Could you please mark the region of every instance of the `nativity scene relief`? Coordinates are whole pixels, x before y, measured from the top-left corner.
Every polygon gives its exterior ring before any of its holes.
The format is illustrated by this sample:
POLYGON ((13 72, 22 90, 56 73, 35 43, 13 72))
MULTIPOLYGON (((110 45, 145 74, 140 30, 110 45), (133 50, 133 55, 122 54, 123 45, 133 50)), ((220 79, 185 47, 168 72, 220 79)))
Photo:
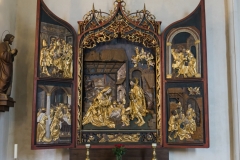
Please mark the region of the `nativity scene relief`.
POLYGON ((82 123, 83 127, 89 128, 89 124, 97 127, 118 128, 130 128, 133 124, 136 128, 143 126, 145 123, 145 127, 150 128, 147 124, 150 120, 151 114, 156 114, 153 109, 153 105, 155 97, 154 65, 155 63, 153 54, 146 53, 142 47, 140 54, 137 46, 134 50, 135 53, 128 55, 126 53, 123 49, 116 49, 104 50, 100 53, 92 52, 85 55, 85 71, 84 73, 85 77, 84 86, 85 91, 84 106, 85 112, 82 123), (134 124, 130 122, 134 120, 134 124), (132 59, 128 59, 129 56, 132 59))
POLYGON ((80 37, 79 49, 80 53, 78 64, 79 69, 78 76, 78 91, 79 95, 78 108, 78 144, 89 142, 95 143, 116 142, 147 143, 160 141, 160 134, 157 130, 161 128, 161 115, 157 113, 160 109, 160 89, 161 83, 160 72, 160 50, 159 43, 160 26, 161 22, 155 20, 155 16, 150 13, 145 7, 141 10, 131 13, 125 9, 125 1, 114 1, 114 10, 109 13, 99 11, 94 8, 85 15, 83 21, 79 21, 79 34, 84 35, 80 37))

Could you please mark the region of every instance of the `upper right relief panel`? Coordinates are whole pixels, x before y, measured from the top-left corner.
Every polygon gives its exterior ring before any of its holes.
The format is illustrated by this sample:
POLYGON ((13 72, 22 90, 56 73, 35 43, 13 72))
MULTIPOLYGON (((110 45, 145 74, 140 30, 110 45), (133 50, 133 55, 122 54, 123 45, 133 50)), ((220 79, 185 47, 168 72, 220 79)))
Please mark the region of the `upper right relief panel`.
POLYGON ((162 34, 162 59, 164 66, 162 70, 163 72, 163 125, 165 132, 163 135, 163 142, 164 146, 171 147, 181 146, 184 147, 209 147, 208 111, 208 102, 207 79, 207 65, 206 42, 205 11, 204 0, 201 0, 196 9, 187 17, 172 24, 166 28, 162 34))
POLYGON ((171 25, 165 30, 163 35, 164 39, 164 43, 165 55, 165 75, 166 79, 178 80, 180 79, 203 78, 202 62, 204 53, 204 49, 205 45, 204 46, 205 37, 203 37, 203 19, 201 9, 201 4, 191 15, 184 19, 176 22, 171 25))

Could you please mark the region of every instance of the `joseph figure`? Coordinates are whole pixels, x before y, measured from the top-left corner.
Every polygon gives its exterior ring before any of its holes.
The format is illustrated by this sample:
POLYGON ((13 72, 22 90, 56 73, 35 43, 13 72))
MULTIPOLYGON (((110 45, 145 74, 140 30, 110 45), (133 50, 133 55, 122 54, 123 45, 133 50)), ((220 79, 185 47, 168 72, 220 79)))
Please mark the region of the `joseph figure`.
POLYGON ((4 39, 4 42, 0 43, 0 94, 4 94, 8 96, 10 96, 11 92, 12 79, 13 71, 13 64, 14 58, 17 54, 17 49, 11 49, 10 45, 12 45, 12 43, 15 37, 13 35, 9 34, 7 34, 4 39))

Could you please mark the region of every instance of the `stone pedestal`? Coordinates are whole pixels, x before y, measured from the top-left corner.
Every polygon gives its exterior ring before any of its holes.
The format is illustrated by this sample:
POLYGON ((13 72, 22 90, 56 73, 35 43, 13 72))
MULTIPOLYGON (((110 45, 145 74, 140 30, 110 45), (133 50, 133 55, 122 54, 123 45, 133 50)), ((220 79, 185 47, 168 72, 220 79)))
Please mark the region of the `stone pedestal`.
POLYGON ((5 94, 0 94, 0 112, 2 112, 9 111, 9 107, 14 107, 14 106, 15 100, 14 102, 13 98, 10 97, 5 94))

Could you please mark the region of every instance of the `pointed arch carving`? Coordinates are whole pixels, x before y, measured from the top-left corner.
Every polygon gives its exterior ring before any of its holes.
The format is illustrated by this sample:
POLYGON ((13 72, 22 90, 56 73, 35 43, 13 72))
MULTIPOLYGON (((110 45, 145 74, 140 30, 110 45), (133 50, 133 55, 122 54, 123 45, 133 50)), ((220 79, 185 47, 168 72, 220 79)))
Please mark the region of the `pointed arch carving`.
POLYGON ((147 48, 159 47, 160 41, 159 43, 160 26, 161 22, 155 21, 155 16, 148 11, 147 12, 146 8, 144 4, 144 9, 133 13, 131 13, 125 9, 126 2, 122 1, 115 1, 114 6, 114 11, 110 10, 110 13, 95 10, 94 4, 92 10, 87 13, 84 17, 84 21, 79 22, 79 34, 82 34, 79 45, 80 48, 94 48, 98 43, 110 41, 116 38, 122 38, 127 40, 131 42, 135 42, 143 44, 147 48))

